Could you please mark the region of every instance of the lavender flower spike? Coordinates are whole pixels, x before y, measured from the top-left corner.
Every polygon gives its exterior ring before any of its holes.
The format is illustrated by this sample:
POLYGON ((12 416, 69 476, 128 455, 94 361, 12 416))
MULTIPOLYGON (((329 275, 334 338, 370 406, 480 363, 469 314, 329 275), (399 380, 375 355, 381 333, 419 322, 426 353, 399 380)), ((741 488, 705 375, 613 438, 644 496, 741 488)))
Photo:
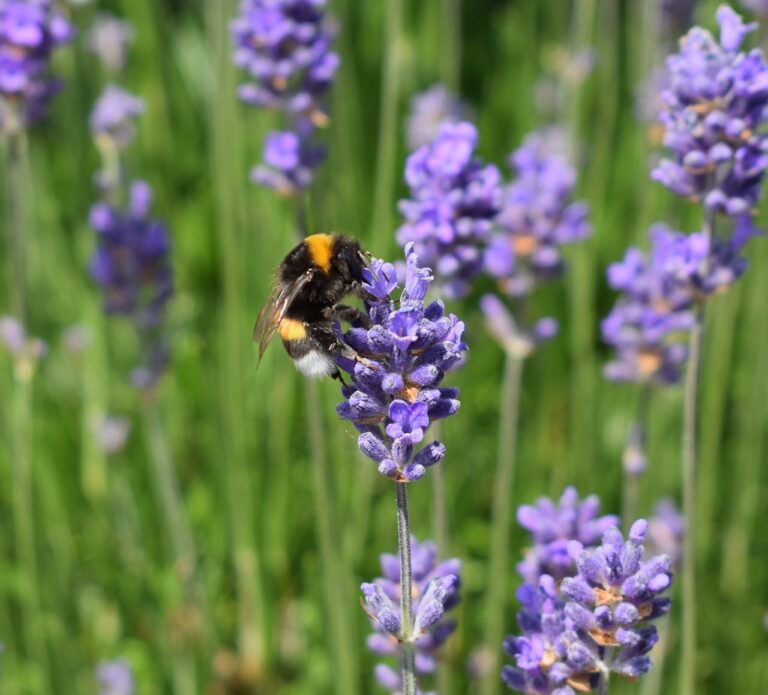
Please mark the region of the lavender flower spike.
POLYGON ((397 233, 397 242, 402 245, 412 242, 422 261, 434 269, 441 294, 453 298, 467 295, 471 281, 482 269, 482 249, 490 237, 493 221, 501 207, 501 177, 496 166, 483 164, 474 154, 478 137, 476 127, 469 122, 443 123, 434 141, 416 150, 407 160, 405 178, 410 190, 410 199, 400 201, 399 208, 405 220, 397 233))
POLYGON ((128 50, 135 38, 135 32, 131 24, 110 14, 100 13, 96 18, 86 37, 86 43, 88 50, 98 57, 107 68, 116 73, 122 71, 126 64, 128 50))
POLYGON ((378 464, 379 472, 397 482, 412 482, 424 476, 427 468, 439 462, 444 457, 445 447, 439 442, 426 440, 426 432, 432 421, 453 415, 459 408, 457 388, 440 386, 447 370, 458 363, 467 347, 461 339, 465 325, 452 314, 445 316, 441 300, 426 304, 425 298, 432 280, 429 269, 420 267, 412 242, 406 246, 406 269, 405 286, 397 305, 392 296, 397 285, 393 266, 375 258, 364 274, 365 287, 373 299, 367 305, 370 328, 353 327, 342 338, 359 353, 374 356, 354 363, 340 357, 337 365, 351 376, 352 383, 341 388, 345 399, 336 409, 342 418, 352 421, 360 432, 358 444, 362 452, 378 464))
POLYGON ((561 132, 551 129, 534 133, 527 137, 522 146, 511 155, 510 162, 516 173, 516 179, 504 189, 502 206, 496 221, 500 231, 491 236, 484 258, 485 269, 491 276, 498 279, 501 290, 510 297, 527 296, 539 283, 559 277, 565 268, 559 249, 564 245, 585 239, 591 234, 591 227, 587 219, 588 207, 584 202, 571 202, 577 174, 565 156, 568 146, 561 132))
MULTIPOLYGON (((419 542, 411 536, 414 628, 415 632, 415 667, 419 678, 434 674, 437 668, 437 656, 440 649, 456 628, 456 621, 444 619, 444 613, 452 609, 459 601, 461 565, 460 560, 452 559, 437 564, 437 548, 432 541, 419 542)), ((375 580, 373 584, 362 584, 366 607, 376 631, 368 637, 368 648, 374 653, 384 657, 395 657, 399 655, 400 605, 400 562, 396 555, 383 554, 380 559, 383 576, 375 580)), ((376 680, 384 687, 395 693, 401 690, 401 675, 397 670, 385 664, 378 664, 375 670, 376 680)))
POLYGON ((510 689, 526 693, 568 695, 592 691, 611 673, 630 679, 640 677, 652 667, 648 654, 658 638, 653 620, 669 611, 671 601, 661 595, 670 586, 672 579, 670 558, 662 555, 644 559, 643 543, 647 526, 643 519, 633 523, 626 541, 615 526, 605 530, 600 547, 586 548, 576 540, 569 543, 569 552, 576 561, 577 575, 563 579, 559 586, 550 575, 542 575, 536 584, 523 584, 517 595, 524 607, 518 614, 518 622, 523 635, 507 637, 505 648, 516 664, 502 669, 502 679, 510 689))
POLYGON ((54 7, 51 0, 38 0, 31 2, 24 0, 0 0, 0 130, 7 135, 17 133, 43 116, 48 103, 59 87, 59 82, 47 76, 51 54, 55 48, 71 40, 75 30, 54 7))
POLYGON ((744 24, 739 16, 727 5, 721 5, 716 16, 721 29, 719 42, 706 30, 695 27, 682 39, 680 52, 666 61, 672 84, 661 95, 667 107, 659 117, 666 130, 664 143, 674 157, 663 159, 653 172, 652 177, 676 194, 704 204, 707 209, 735 217, 750 213, 757 204, 768 163, 768 136, 760 131, 768 118, 768 67, 760 50, 742 51, 741 46, 747 34, 756 28, 757 24, 744 24))
POLYGON ((417 94, 411 99, 409 116, 406 124, 407 142, 409 149, 414 150, 433 141, 437 136, 440 128, 444 122, 454 123, 464 120, 468 120, 468 108, 442 84, 435 84, 423 92, 417 94))
POLYGON ((90 128, 98 144, 105 148, 124 149, 132 141, 135 135, 135 120, 144 112, 144 105, 143 100, 114 85, 108 85, 98 99, 91 113, 89 121, 90 128))

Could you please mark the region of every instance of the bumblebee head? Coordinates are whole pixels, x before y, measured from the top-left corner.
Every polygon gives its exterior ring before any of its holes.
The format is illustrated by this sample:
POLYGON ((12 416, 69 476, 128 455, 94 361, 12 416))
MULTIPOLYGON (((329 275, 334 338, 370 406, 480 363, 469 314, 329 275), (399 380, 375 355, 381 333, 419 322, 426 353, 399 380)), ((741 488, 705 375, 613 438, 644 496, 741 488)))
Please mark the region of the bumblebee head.
POLYGON ((357 240, 345 237, 338 236, 334 245, 334 259, 340 272, 345 276, 353 280, 359 281, 362 280, 362 270, 370 265, 371 255, 363 249, 357 240))

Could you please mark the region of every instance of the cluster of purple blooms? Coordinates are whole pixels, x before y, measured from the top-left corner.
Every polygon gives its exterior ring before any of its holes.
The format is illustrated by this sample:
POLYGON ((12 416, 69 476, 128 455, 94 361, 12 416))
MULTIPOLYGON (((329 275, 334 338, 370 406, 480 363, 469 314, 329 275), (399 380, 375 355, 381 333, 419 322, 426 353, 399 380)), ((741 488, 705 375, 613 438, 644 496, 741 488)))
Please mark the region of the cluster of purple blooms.
POLYGON ((504 648, 516 664, 503 667, 502 678, 510 689, 525 693, 567 695, 594 689, 610 672, 633 680, 651 669, 649 652, 659 637, 652 621, 669 611, 670 600, 660 595, 672 584, 671 559, 664 555, 644 559, 644 541, 648 524, 643 519, 635 522, 625 540, 612 517, 598 517, 597 497, 579 502, 575 490, 568 489, 557 505, 548 500, 539 500, 536 507, 522 507, 519 516, 524 526, 532 532, 535 548, 520 568, 526 581, 516 594, 523 607, 517 617, 522 635, 507 637, 504 648))
POLYGON ((468 293, 471 281, 483 270, 482 250, 490 238, 494 221, 502 206, 502 192, 500 171, 493 164, 484 164, 475 154, 478 137, 477 129, 470 122, 442 123, 435 140, 418 148, 407 160, 405 174, 411 197, 400 202, 399 207, 405 221, 396 234, 399 245, 413 242, 421 260, 435 269, 440 293, 451 298, 463 297, 468 293))
POLYGON ((86 37, 86 45, 89 51, 99 58, 105 67, 109 70, 116 73, 123 70, 127 61, 128 49, 135 39, 135 32, 131 24, 115 16, 105 13, 100 13, 96 18, 86 37))
MULTIPOLYGON (((416 673, 420 678, 434 674, 438 668, 437 653, 456 628, 456 621, 444 618, 444 614, 459 602, 461 563, 457 558, 437 563, 437 546, 431 541, 419 542, 411 536, 411 552, 412 562, 415 662, 416 673)), ((368 648, 377 655, 388 657, 400 655, 399 641, 402 637, 400 619, 400 562, 398 556, 390 554, 381 554, 380 562, 383 576, 361 586, 366 607, 376 631, 367 640, 368 648)), ((402 690, 402 681, 400 672, 385 664, 378 664, 375 669, 376 680, 385 688, 395 693, 402 690)))
POLYGON ((746 53, 740 50, 744 37, 756 28, 757 24, 745 24, 730 7, 723 5, 716 11, 721 34, 719 42, 706 30, 696 26, 682 39, 680 52, 668 58, 667 67, 671 83, 661 96, 667 107, 659 116, 665 128, 664 144, 671 152, 674 158, 662 160, 651 176, 673 192, 702 204, 708 210, 734 217, 750 214, 760 197, 762 183, 768 163, 768 136, 759 131, 768 118, 768 70, 762 52, 756 49, 746 53))
POLYGON ((239 99, 253 106, 280 110, 287 116, 289 127, 268 137, 264 153, 264 164, 255 168, 252 173, 253 180, 284 195, 292 195, 302 191, 311 183, 313 170, 324 158, 324 151, 312 142, 316 127, 326 125, 328 120, 324 100, 339 65, 338 55, 331 50, 333 32, 325 15, 326 0, 242 0, 238 17, 232 22, 231 29, 234 46, 234 64, 248 73, 250 80, 238 88, 239 99))
POLYGON ((51 53, 56 47, 71 40, 75 30, 55 9, 51 0, 0 0, 0 129, 6 133, 15 133, 43 116, 48 102, 58 89, 60 83, 48 75, 51 53))
POLYGON ((90 115, 89 122, 91 132, 101 146, 120 150, 128 146, 135 136, 136 130, 135 121, 144 112, 144 105, 143 100, 115 85, 108 85, 97 101, 90 115))
POLYGON ((630 247, 623 261, 608 267, 608 283, 623 294, 601 326, 604 340, 617 350, 617 358, 606 366, 605 375, 611 380, 673 384, 679 381, 687 356, 686 333, 694 324, 697 305, 713 294, 725 292, 745 271, 747 263, 741 252, 749 239, 760 232, 754 225, 751 215, 759 197, 768 160, 768 137, 759 131, 768 118, 768 68, 759 49, 746 53, 739 51, 743 39, 756 25, 746 25, 730 7, 722 5, 716 14, 721 30, 720 43, 707 31, 695 26, 681 42, 681 52, 668 58, 668 87, 661 93, 667 109, 659 116, 665 128, 664 142, 675 158, 662 160, 651 176, 673 191, 702 205, 710 222, 706 231, 685 235, 658 225, 650 230, 651 251, 647 254, 630 247), (727 237, 715 235, 714 216, 722 213, 732 220, 732 231, 727 237))
POLYGON ((459 409, 458 388, 440 386, 447 371, 459 363, 467 346, 462 340, 464 325, 453 313, 446 316, 442 302, 437 300, 427 304, 425 300, 432 278, 429 268, 420 267, 414 247, 411 242, 405 246, 406 264, 404 288, 397 303, 392 295, 398 286, 394 265, 374 258, 364 276, 364 288, 370 296, 367 308, 371 324, 370 328, 352 327, 343 337, 346 343, 359 353, 374 356, 364 361, 352 362, 343 358, 338 359, 339 367, 350 375, 352 383, 341 387, 345 400, 336 407, 340 416, 353 422, 359 431, 358 445, 363 453, 377 463, 380 474, 399 482, 412 482, 424 476, 427 468, 439 462, 444 457, 445 447, 435 440, 415 450, 423 442, 426 431, 432 421, 452 416, 459 409))

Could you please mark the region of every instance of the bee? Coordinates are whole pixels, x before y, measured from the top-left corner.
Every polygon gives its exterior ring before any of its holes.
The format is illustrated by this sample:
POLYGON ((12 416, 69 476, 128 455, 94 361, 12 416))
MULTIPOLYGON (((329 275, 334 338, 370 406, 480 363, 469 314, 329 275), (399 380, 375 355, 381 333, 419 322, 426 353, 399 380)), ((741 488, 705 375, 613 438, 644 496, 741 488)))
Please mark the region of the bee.
POLYGON ((311 378, 329 376, 342 380, 335 363, 336 356, 364 363, 369 362, 340 339, 334 330, 334 322, 339 320, 366 327, 371 326, 368 317, 357 308, 339 303, 351 294, 365 300, 367 295, 362 286, 362 272, 368 265, 369 257, 357 241, 338 234, 316 234, 307 237, 289 252, 279 266, 274 289, 258 317, 253 330, 253 339, 259 346, 259 361, 275 334, 279 335, 287 352, 300 372, 311 378))

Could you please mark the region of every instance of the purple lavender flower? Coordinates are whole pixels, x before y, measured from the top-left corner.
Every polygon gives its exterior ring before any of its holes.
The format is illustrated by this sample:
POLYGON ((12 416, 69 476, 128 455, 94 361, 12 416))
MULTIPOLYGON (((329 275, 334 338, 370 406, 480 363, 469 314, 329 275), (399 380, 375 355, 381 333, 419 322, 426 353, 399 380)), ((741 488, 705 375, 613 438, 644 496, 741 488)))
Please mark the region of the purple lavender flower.
POLYGON ((613 264, 608 269, 609 285, 624 294, 601 325, 603 340, 617 349, 617 359, 606 365, 605 376, 612 380, 677 384, 687 356, 686 334, 693 324, 693 309, 696 302, 727 290, 746 270, 746 260, 740 255, 746 241, 759 231, 753 226, 748 216, 737 219, 735 232, 729 240, 719 239, 712 240, 700 233, 686 235, 672 231, 663 225, 654 225, 649 234, 652 246, 648 258, 636 248, 629 248, 622 262, 613 264))
POLYGON ((91 208, 90 225, 98 234, 98 244, 90 266, 91 275, 104 291, 104 309, 109 313, 128 317, 134 324, 142 337, 143 363, 133 373, 134 385, 143 389, 151 387, 163 372, 168 362, 167 346, 158 334, 165 315, 166 305, 173 292, 173 275, 170 259, 170 239, 164 224, 150 216, 152 193, 148 183, 135 180, 130 187, 128 208, 124 210, 104 202, 98 203, 91 208))
POLYGON ((575 572, 575 565, 568 549, 570 542, 577 541, 587 547, 597 544, 605 531, 619 522, 615 515, 599 516, 599 499, 595 494, 580 501, 575 487, 567 487, 557 503, 546 497, 539 498, 535 505, 522 505, 517 512, 518 523, 532 535, 533 546, 526 551, 524 560, 517 565, 517 571, 529 584, 536 584, 542 575, 549 575, 558 581, 575 572))
POLYGON ((679 568, 683 559, 683 539, 685 531, 685 520, 672 499, 662 497, 656 505, 653 516, 649 520, 647 533, 648 537, 648 544, 654 553, 662 553, 670 557, 673 568, 679 568))
POLYGON ((333 34, 325 17, 326 0, 242 0, 240 14, 231 24, 233 41, 235 46, 234 61, 236 66, 247 71, 252 80, 242 85, 237 92, 242 101, 257 107, 278 109, 286 114, 288 122, 284 130, 270 134, 264 147, 264 164, 253 169, 251 176, 253 181, 287 196, 299 193, 312 183, 313 169, 325 158, 325 150, 313 143, 315 129, 328 124, 324 100, 339 64, 339 58, 331 49, 333 34))
POLYGON ((482 249, 490 237, 493 221, 501 206, 500 174, 496 166, 483 164, 474 154, 478 137, 476 128, 469 122, 443 123, 434 141, 416 150, 407 160, 405 177, 410 190, 410 199, 400 201, 399 208, 406 221, 397 232, 397 242, 402 245, 413 242, 421 260, 434 268, 441 293, 453 298, 466 295, 471 281, 482 269, 482 249))
POLYGON ((144 112, 144 105, 143 100, 114 85, 109 85, 103 91, 90 115, 89 123, 90 128, 98 143, 105 143, 104 147, 119 149, 125 148, 133 139, 135 135, 135 120, 144 112))
POLYGON ((108 455, 113 455, 118 453, 124 449, 128 439, 131 429, 131 423, 128 417, 119 415, 109 416, 104 415, 100 418, 93 428, 93 433, 101 450, 108 455))
POLYGON ((526 693, 569 695, 597 688, 602 674, 609 671, 630 679, 638 678, 650 669, 651 663, 647 655, 657 640, 656 628, 649 622, 669 611, 670 601, 661 595, 671 583, 670 559, 665 556, 655 556, 643 562, 643 542, 647 523, 641 520, 633 524, 627 542, 615 526, 605 530, 600 547, 586 548, 576 540, 569 544, 568 551, 575 560, 579 572, 557 584, 551 576, 544 574, 534 583, 525 583, 517 593, 523 607, 517 617, 522 636, 509 636, 505 642, 505 650, 515 661, 515 665, 503 667, 502 678, 510 689, 526 693))
POLYGON ((768 17, 768 0, 741 0, 741 4, 744 8, 753 12, 761 17, 768 17))
MULTIPOLYGON (((411 536, 414 623, 415 627, 416 671, 419 676, 427 676, 435 673, 437 666, 437 653, 456 628, 456 621, 443 619, 443 614, 455 606, 459 600, 461 564, 456 558, 437 563, 437 546, 431 541, 419 542, 411 536)), ((381 656, 395 656, 399 655, 400 611, 400 564, 398 556, 384 553, 380 559, 383 576, 372 583, 362 585, 365 603, 376 631, 368 639, 368 649, 381 656)), ((376 680, 384 687, 397 693, 401 687, 401 674, 386 664, 378 664, 375 671, 376 680)))
POLYGON ((717 20, 720 26, 720 43, 707 31, 696 26, 682 39, 680 52, 666 61, 672 84, 661 95, 668 108, 659 116, 666 129, 664 144, 673 154, 673 159, 663 159, 652 173, 652 177, 677 194, 703 204, 707 209, 735 217, 747 214, 755 208, 761 193, 761 186, 768 163, 768 138, 760 132, 768 114, 768 71, 761 51, 753 50, 747 53, 740 50, 745 35, 756 28, 756 24, 745 25, 739 16, 725 4, 717 10, 717 20))
POLYGON ((516 179, 504 189, 502 208, 497 217, 499 231, 490 238, 484 259, 486 272, 499 280, 499 286, 504 293, 513 297, 526 296, 539 283, 559 277, 565 268, 560 251, 561 246, 582 240, 591 234, 591 227, 587 219, 588 209, 584 202, 571 202, 576 179, 575 171, 564 155, 563 139, 559 131, 535 132, 526 138, 522 146, 511 155, 510 162, 516 173, 516 179))
POLYGON ((412 150, 431 143, 436 138, 443 123, 455 123, 469 119, 469 109, 461 100, 449 91, 445 85, 435 84, 423 92, 417 94, 411 99, 410 110, 406 126, 408 148, 412 150))
POLYGON ((99 687, 99 695, 133 695, 135 692, 135 682, 131 667, 125 660, 115 660, 113 661, 103 661, 96 667, 96 677, 99 687))
POLYGON ((32 2, 21 0, 0 0, 0 128, 6 133, 15 133, 44 115, 46 106, 60 85, 57 81, 47 76, 51 54, 54 48, 71 40, 75 30, 53 7, 51 0, 36 0, 32 2))
POLYGON ((261 107, 281 109, 289 113, 309 118, 318 123, 325 123, 326 117, 322 100, 331 84, 339 63, 339 57, 330 49, 333 36, 324 15, 327 0, 243 0, 240 5, 240 15, 232 22, 231 29, 235 47, 234 62, 236 66, 247 71, 252 80, 240 87, 238 94, 243 101, 261 107))
POLYGON ((99 13, 86 37, 86 45, 89 51, 98 57, 107 68, 115 73, 123 70, 126 64, 128 51, 135 38, 135 32, 131 24, 113 15, 105 13, 99 13))
POLYGON ((271 189, 284 196, 291 196, 309 187, 313 179, 315 167, 324 159, 325 153, 324 149, 312 144, 309 138, 300 136, 301 128, 296 131, 272 132, 266 139, 263 157, 265 163, 254 168, 250 176, 254 182, 271 189))
POLYGON ((425 433, 432 421, 453 415, 459 407, 457 388, 440 386, 447 370, 458 363, 467 347, 461 339, 465 325, 452 314, 445 317, 443 303, 438 300, 426 305, 425 298, 432 279, 429 269, 420 267, 413 243, 408 243, 405 250, 406 260, 405 285, 397 306, 391 295, 397 286, 392 265, 375 259, 364 273, 365 287, 377 301, 367 304, 371 328, 352 327, 344 336, 344 340, 357 352, 370 357, 355 363, 339 357, 338 366, 350 375, 352 383, 341 388, 345 399, 336 409, 340 416, 353 422, 360 432, 358 444, 362 452, 378 464, 380 473, 399 482, 412 482, 424 476, 427 468, 439 462, 444 457, 445 447, 439 441, 424 442, 425 433))
POLYGON ((12 316, 5 315, 0 317, 0 347, 4 347, 10 355, 13 361, 14 373, 17 380, 26 382, 30 380, 34 374, 38 363, 48 354, 48 346, 42 339, 31 337, 27 334, 27 330, 19 320, 12 316))

